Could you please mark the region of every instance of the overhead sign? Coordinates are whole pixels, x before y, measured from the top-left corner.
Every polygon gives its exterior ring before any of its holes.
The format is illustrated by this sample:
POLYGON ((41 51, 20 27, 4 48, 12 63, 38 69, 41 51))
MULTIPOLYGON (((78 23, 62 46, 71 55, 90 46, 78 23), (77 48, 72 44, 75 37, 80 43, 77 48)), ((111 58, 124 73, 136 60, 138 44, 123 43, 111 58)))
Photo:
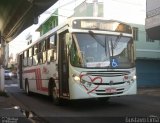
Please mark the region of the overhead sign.
POLYGON ((76 19, 78 20, 74 20, 73 23, 73 28, 77 29, 81 29, 94 30, 99 30, 110 31, 114 31, 118 32, 127 33, 131 34, 132 32, 131 26, 130 26, 126 24, 114 21, 101 20, 91 19, 76 19))

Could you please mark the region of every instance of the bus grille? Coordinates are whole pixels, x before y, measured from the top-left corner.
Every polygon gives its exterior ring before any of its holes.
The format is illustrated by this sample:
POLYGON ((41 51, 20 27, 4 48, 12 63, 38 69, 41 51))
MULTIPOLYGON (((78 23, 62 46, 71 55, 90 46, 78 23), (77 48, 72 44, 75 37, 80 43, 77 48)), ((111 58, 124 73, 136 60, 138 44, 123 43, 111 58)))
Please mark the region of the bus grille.
POLYGON ((86 74, 94 76, 108 77, 122 76, 130 74, 130 72, 128 71, 88 71, 86 74))
POLYGON ((115 83, 110 84, 112 83, 93 83, 96 85, 118 85, 126 83, 124 82, 113 82, 115 83))
POLYGON ((106 93, 105 90, 96 90, 96 94, 99 95, 113 95, 122 94, 124 92, 124 88, 120 88, 122 89, 117 89, 117 91, 112 93, 106 93))

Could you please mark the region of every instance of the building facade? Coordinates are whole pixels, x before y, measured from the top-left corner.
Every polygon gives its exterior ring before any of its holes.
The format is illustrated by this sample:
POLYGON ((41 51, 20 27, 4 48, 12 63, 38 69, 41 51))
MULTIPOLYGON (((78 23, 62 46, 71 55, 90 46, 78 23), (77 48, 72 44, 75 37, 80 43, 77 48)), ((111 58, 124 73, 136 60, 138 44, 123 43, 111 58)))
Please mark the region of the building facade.
POLYGON ((136 58, 139 59, 149 59, 160 60, 160 41, 158 40, 154 40, 149 37, 145 29, 145 26, 144 25, 136 24, 130 24, 133 28, 133 32, 134 40, 136 48, 136 58))
POLYGON ((154 40, 149 38, 148 34, 147 34, 145 29, 145 25, 134 24, 130 24, 133 28, 133 37, 136 48, 136 63, 137 75, 138 87, 141 87, 146 86, 144 87, 160 86, 160 50, 160 41, 158 40, 154 40))
POLYGON ((148 34, 150 38, 156 40, 154 39, 159 40, 160 40, 160 0, 146 0, 146 14, 145 27, 148 34))

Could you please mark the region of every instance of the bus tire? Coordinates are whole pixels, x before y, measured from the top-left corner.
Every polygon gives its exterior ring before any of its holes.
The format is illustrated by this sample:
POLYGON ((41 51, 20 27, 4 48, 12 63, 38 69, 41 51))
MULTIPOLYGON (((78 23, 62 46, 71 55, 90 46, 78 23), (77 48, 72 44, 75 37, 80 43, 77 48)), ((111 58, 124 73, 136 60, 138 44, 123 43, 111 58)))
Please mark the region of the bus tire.
POLYGON ((48 88, 49 92, 49 96, 55 105, 60 105, 60 98, 58 96, 56 86, 55 81, 52 77, 49 81, 48 88))
POLYGON ((25 91, 28 96, 30 95, 29 86, 28 79, 25 79, 25 91))

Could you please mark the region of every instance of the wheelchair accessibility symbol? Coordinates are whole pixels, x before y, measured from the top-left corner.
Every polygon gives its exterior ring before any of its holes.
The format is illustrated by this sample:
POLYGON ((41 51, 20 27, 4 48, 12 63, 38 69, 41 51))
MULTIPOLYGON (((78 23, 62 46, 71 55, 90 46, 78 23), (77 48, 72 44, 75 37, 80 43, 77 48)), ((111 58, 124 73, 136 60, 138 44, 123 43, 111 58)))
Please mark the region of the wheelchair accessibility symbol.
POLYGON ((112 59, 111 65, 113 66, 111 67, 115 67, 113 68, 118 67, 118 63, 117 59, 112 59))

